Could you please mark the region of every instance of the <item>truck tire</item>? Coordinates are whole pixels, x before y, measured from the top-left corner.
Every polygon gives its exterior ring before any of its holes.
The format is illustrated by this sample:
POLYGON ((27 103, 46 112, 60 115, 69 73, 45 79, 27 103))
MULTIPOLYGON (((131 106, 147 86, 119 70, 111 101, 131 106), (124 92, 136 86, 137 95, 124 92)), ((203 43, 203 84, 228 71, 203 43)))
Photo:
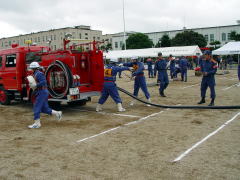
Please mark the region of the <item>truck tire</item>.
POLYGON ((0 104, 5 105, 9 105, 10 103, 10 97, 8 95, 6 90, 2 87, 0 87, 0 104))

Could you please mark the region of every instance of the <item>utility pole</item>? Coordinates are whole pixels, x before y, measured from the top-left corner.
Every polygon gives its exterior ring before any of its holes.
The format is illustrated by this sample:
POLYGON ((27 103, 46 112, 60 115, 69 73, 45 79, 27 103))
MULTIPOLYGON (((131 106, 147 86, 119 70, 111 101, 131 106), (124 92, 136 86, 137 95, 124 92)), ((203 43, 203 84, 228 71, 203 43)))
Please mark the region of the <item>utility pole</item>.
POLYGON ((124 50, 126 50, 126 37, 125 24, 125 6, 124 8, 125 5, 124 0, 122 0, 123 8, 123 21, 124 27, 123 38, 124 46, 124 50))

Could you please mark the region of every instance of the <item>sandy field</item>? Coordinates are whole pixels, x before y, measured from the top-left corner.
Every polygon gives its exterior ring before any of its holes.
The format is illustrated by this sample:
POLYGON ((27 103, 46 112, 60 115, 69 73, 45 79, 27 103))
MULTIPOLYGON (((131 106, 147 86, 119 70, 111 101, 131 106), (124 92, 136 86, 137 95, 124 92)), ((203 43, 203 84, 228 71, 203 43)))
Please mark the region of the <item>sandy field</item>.
MULTIPOLYGON (((61 109, 64 115, 62 121, 57 122, 53 116, 41 115, 42 125, 41 129, 28 129, 26 125, 33 124, 32 106, 26 103, 14 102, 8 106, 0 106, 0 179, 46 179, 50 180, 73 179, 108 179, 131 179, 135 180, 156 179, 177 179, 184 180, 188 179, 231 180, 240 179, 240 115, 234 116, 240 112, 240 109, 230 110, 202 110, 164 109, 153 107, 148 107, 138 101, 133 107, 129 105, 132 99, 125 94, 120 93, 126 112, 119 113, 111 98, 103 106, 103 112, 95 113, 95 107, 99 97, 95 97, 86 105, 81 107, 77 106, 73 107, 62 105, 61 109), (180 161, 172 162, 179 156, 194 145, 226 123, 228 120, 232 120, 221 129, 187 154, 180 161)), ((200 85, 201 77, 195 77, 193 71, 189 71, 188 82, 172 81, 166 91, 167 98, 159 97, 157 85, 148 87, 153 103, 169 105, 195 105, 200 99, 200 85)), ((236 70, 223 75, 216 75, 216 105, 240 105, 240 87, 234 86, 238 82, 236 70)), ((116 80, 119 86, 133 93, 133 82, 123 74, 123 78, 116 80)), ((147 83, 153 83, 157 80, 147 78, 147 83)), ((208 89, 207 96, 207 105, 210 101, 208 89)), ((145 99, 141 91, 139 97, 145 99)))

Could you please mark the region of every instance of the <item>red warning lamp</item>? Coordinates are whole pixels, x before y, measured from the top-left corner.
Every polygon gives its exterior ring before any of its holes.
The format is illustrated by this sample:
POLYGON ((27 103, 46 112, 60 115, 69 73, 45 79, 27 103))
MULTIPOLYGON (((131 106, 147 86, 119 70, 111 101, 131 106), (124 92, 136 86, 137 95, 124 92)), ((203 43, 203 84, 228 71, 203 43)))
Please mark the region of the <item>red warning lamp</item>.
POLYGON ((19 46, 19 44, 15 43, 11 45, 13 47, 11 48, 15 48, 19 46))

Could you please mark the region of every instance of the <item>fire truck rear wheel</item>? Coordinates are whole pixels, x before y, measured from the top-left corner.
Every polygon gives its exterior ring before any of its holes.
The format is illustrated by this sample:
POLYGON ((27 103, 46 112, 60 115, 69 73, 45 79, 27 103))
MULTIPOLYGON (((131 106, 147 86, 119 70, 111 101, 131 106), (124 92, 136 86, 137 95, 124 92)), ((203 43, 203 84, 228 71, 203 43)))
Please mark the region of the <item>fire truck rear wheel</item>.
POLYGON ((10 99, 9 95, 8 95, 6 90, 2 87, 0 87, 0 104, 5 105, 9 105, 10 103, 10 99))

